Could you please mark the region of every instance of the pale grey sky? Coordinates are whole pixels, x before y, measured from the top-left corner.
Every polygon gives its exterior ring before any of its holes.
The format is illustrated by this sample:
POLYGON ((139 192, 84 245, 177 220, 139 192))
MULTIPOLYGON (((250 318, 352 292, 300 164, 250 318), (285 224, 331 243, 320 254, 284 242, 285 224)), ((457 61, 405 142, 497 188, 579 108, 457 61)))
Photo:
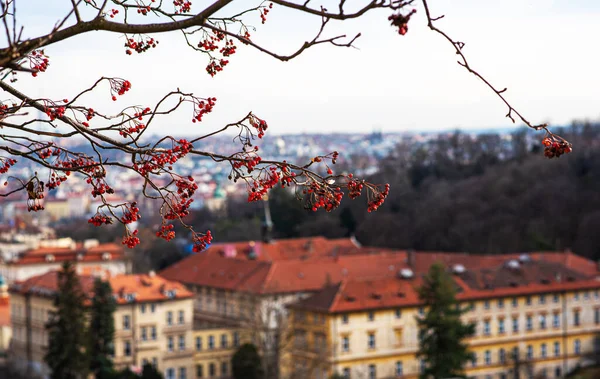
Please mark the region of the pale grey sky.
MULTIPOLYGON (((92 33, 53 45, 45 50, 51 58, 50 69, 35 79, 23 74, 17 87, 33 96, 69 98, 101 76, 119 76, 132 81, 132 89, 118 104, 150 105, 167 92, 177 87, 200 96, 218 97, 216 110, 200 124, 191 124, 191 109, 184 110, 160 124, 171 133, 200 134, 240 118, 251 110, 268 121, 271 133, 370 131, 375 127, 390 131, 501 127, 510 126, 504 105, 484 84, 459 66, 451 46, 437 34, 427 29, 423 10, 419 1, 415 1, 417 13, 410 22, 408 35, 400 36, 388 23, 389 10, 375 11, 358 20, 332 24, 326 35, 363 33, 352 49, 323 45, 312 48, 293 61, 281 62, 242 45, 223 72, 212 78, 205 73, 207 57, 188 48, 178 34, 158 35, 159 47, 144 54, 125 56, 122 35, 106 33, 92 33)), ((600 0, 429 0, 433 15, 446 15, 437 25, 455 39, 466 42, 465 53, 471 64, 499 88, 508 87, 507 98, 532 122, 566 123, 575 118, 600 118, 600 0)), ((258 14, 249 18, 257 28, 252 39, 271 49, 284 53, 291 53, 318 30, 320 19, 274 6, 266 25, 261 25, 258 14)), ((28 35, 47 32, 69 5, 70 1, 21 0, 18 12, 28 35)), ((97 99, 90 99, 90 105, 112 107, 107 90, 97 99)), ((208 1, 195 0, 192 9, 208 1)), ((258 1, 244 0, 242 4, 257 5, 258 1)), ((164 133, 156 123, 153 133, 164 133)))

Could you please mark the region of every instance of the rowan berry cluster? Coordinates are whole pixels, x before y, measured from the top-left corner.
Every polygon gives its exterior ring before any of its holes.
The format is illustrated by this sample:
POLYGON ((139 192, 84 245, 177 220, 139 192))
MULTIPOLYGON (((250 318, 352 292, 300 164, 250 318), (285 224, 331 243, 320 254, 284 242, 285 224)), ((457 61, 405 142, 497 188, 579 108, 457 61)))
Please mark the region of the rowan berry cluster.
POLYGON ((324 208, 328 212, 332 211, 339 206, 343 197, 343 193, 340 187, 338 187, 332 190, 328 187, 318 182, 313 181, 308 189, 304 191, 306 193, 310 195, 310 204, 312 204, 311 210, 315 212, 320 208, 324 208))
POLYGON ((142 120, 144 116, 150 113, 151 109, 147 107, 138 112, 134 113, 133 117, 127 122, 128 126, 124 127, 119 130, 119 134, 123 137, 127 137, 135 133, 138 133, 145 129, 146 125, 143 123, 138 122, 138 120, 142 120))
POLYGON ((391 23, 392 26, 398 27, 398 31, 400 35, 405 35, 408 30, 408 23, 412 15, 416 13, 416 9, 412 9, 406 16, 400 13, 393 14, 388 17, 388 19, 391 23))
POLYGON ((265 178, 261 179, 254 179, 251 187, 249 191, 248 202, 258 201, 263 199, 264 195, 272 188, 280 182, 281 176, 277 171, 277 167, 270 167, 268 173, 265 178))
POLYGON ((548 158, 560 157, 561 155, 569 153, 572 151, 572 145, 568 142, 560 138, 558 138, 553 135, 547 136, 541 141, 544 146, 544 155, 548 158))
POLYGON ((192 242, 193 240, 193 252, 200 252, 206 249, 207 245, 211 243, 213 238, 211 233, 209 229, 205 234, 201 236, 195 233, 192 242))
POLYGON ((189 13, 191 9, 191 2, 186 0, 174 0, 173 3, 176 8, 175 14, 189 13))
POLYGON ((234 169, 239 169, 244 166, 247 170, 250 174, 258 164, 262 161, 261 157, 257 155, 252 155, 254 156, 248 156, 247 158, 239 160, 233 162, 232 165, 234 169))
POLYGON ((151 48, 155 48, 159 42, 159 41, 151 37, 145 37, 139 36, 137 41, 133 38, 127 38, 126 42, 123 47, 127 47, 125 51, 127 55, 131 55, 133 50, 138 53, 143 53, 151 48))
POLYGON ((33 70, 32 75, 33 77, 37 77, 38 72, 45 72, 49 64, 49 58, 45 55, 43 50, 33 50, 30 54, 25 57, 29 62, 30 68, 33 70))
POLYGON ((127 235, 123 237, 122 244, 127 246, 129 248, 133 248, 141 242, 137 236, 138 235, 138 231, 137 229, 130 233, 128 229, 127 231, 127 235))
POLYGON ((110 18, 114 18, 119 12, 119 11, 115 9, 111 9, 110 12, 109 16, 110 18))
POLYGON ((193 96, 192 101, 194 104, 194 116, 191 122, 198 122, 202 121, 202 116, 212 111, 217 99, 213 97, 205 99, 200 99, 193 96))
POLYGON ((171 224, 163 224, 160 229, 160 230, 156 232, 156 236, 160 238, 162 238, 168 241, 172 240, 175 236, 175 231, 173 231, 174 226, 171 224))
POLYGON ((32 211, 37 212, 35 211, 43 210, 44 208, 40 201, 44 198, 44 183, 40 181, 36 180, 32 180, 26 184, 26 188, 28 196, 27 203, 28 212, 32 211))
POLYGON ((17 108, 17 105, 13 103, 11 108, 8 104, 1 103, 0 101, 0 121, 3 120, 11 114, 14 113, 14 109, 17 108))
POLYGON ((259 118, 258 118, 253 113, 249 119, 250 125, 257 129, 258 133, 258 138, 262 138, 264 135, 268 127, 266 121, 259 118))
POLYGON ((124 211, 123 215, 121 218, 121 222, 124 224, 129 224, 133 222, 137 221, 142 217, 139 213, 139 209, 136 202, 133 202, 128 205, 123 205, 124 211))
POLYGON ((145 16, 151 11, 151 7, 148 5, 141 5, 143 6, 139 6, 137 10, 137 13, 145 16))
POLYGON ((94 225, 94 226, 109 225, 113 223, 113 219, 103 214, 98 213, 92 217, 88 220, 88 223, 90 223, 94 225))
MULTIPOLYGON (((44 111, 46 115, 50 118, 50 121, 54 121, 55 119, 63 117, 65 113, 66 109, 64 106, 57 105, 54 101, 50 100, 45 100, 43 101, 44 105, 44 111)), ((69 101, 65 101, 65 103, 67 102, 69 101)))
POLYGON ((88 177, 86 180, 87 183, 92 185, 93 189, 92 189, 91 193, 94 198, 105 194, 114 194, 114 189, 107 184, 103 178, 98 178, 88 177))
MULTIPOLYGON (((48 182, 46 186, 50 190, 57 188, 60 184, 64 182, 68 179, 67 175, 60 175, 55 172, 57 171, 52 171, 48 182)), ((65 174, 70 174, 70 172, 66 172, 65 174)))
POLYGON ((206 66, 206 70, 208 74, 212 77, 214 77, 217 73, 222 71, 225 66, 229 63, 229 61, 224 59, 220 59, 218 60, 213 58, 210 63, 206 66))
POLYGON ((185 217, 189 214, 189 208, 194 199, 172 196, 170 201, 169 210, 164 214, 164 219, 169 220, 174 220, 185 217))
POLYGON ((112 99, 114 101, 118 100, 117 99, 115 95, 116 94, 120 96, 124 95, 125 93, 131 89, 131 83, 127 80, 126 80, 119 78, 110 78, 109 80, 112 99))
POLYGON ((348 176, 347 176, 349 180, 347 184, 347 187, 349 191, 348 196, 352 199, 354 199, 360 196, 362 191, 364 187, 364 182, 362 179, 361 181, 354 179, 352 174, 348 174, 348 176))
POLYGON ((379 192, 379 191, 374 194, 374 198, 370 201, 368 203, 368 212, 376 211, 383 203, 388 195, 390 186, 389 184, 385 184, 385 187, 384 191, 379 192))
POLYGON ((90 121, 95 115, 95 112, 93 108, 90 108, 82 112, 87 120, 83 122, 82 121, 82 125, 86 127, 86 128, 89 127, 89 123, 86 121, 90 121))
POLYGON ((234 54, 235 54, 237 48, 234 44, 234 43, 233 39, 229 39, 226 43, 224 47, 222 47, 219 51, 224 57, 228 57, 234 54))
POLYGON ((4 174, 5 173, 17 162, 15 159, 9 158, 0 157, 0 174, 4 174))
POLYGON ((262 24, 265 24, 266 20, 266 17, 270 10, 273 6, 273 3, 270 3, 268 7, 269 8, 265 7, 261 8, 260 13, 261 20, 262 24))
POLYGON ((178 179, 174 182, 177 188, 177 194, 183 198, 191 198, 194 194, 197 189, 198 189, 198 185, 194 181, 193 177, 189 176, 190 177, 178 179))

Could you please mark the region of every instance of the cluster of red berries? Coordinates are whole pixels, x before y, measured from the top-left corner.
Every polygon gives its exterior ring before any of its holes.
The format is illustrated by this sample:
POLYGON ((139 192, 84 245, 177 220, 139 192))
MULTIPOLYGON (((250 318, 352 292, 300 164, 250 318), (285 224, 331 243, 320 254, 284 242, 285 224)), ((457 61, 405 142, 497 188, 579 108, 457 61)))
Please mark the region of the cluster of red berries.
POLYGON ((151 11, 151 7, 149 5, 147 6, 139 6, 137 10, 137 13, 145 16, 146 15, 151 11))
POLYGON ((105 194, 114 194, 114 189, 113 189, 101 178, 96 178, 88 177, 86 180, 87 183, 92 185, 93 189, 92 189, 91 193, 94 198, 105 194))
POLYGON ((266 121, 259 118, 252 114, 250 117, 249 121, 251 125, 252 126, 257 129, 258 133, 258 138, 262 138, 264 135, 268 127, 266 121))
POLYGON ((162 238, 168 241, 172 240, 175 236, 175 231, 173 231, 173 227, 174 228, 172 224, 163 224, 160 229, 160 230, 156 232, 156 236, 160 238, 162 238))
POLYGON ((63 117, 65 113, 66 109, 64 106, 58 106, 53 103, 52 104, 54 105, 50 106, 46 106, 44 110, 46 114, 50 119, 50 121, 54 121, 55 119, 63 117))
POLYGON ((219 51, 224 57, 228 57, 234 54, 235 54, 237 48, 234 44, 234 43, 233 39, 229 39, 226 43, 224 47, 222 47, 219 51))
POLYGON ((139 213, 139 209, 136 202, 133 202, 129 205, 125 205, 124 208, 125 208, 123 216, 121 218, 121 222, 124 224, 129 224, 138 220, 142 217, 139 213))
POLYGON ((198 185, 194 181, 193 177, 190 176, 185 179, 178 179, 174 182, 177 188, 177 194, 183 198, 191 198, 194 194, 197 189, 198 189, 198 185))
POLYGON ((262 160, 261 156, 255 155, 253 156, 248 156, 248 158, 239 160, 233 162, 232 165, 235 169, 238 169, 242 167, 246 167, 248 173, 251 173, 254 169, 262 160))
POLYGON ((374 198, 370 201, 368 203, 368 212, 376 211, 383 203, 388 195, 390 186, 391 185, 387 184, 386 183, 384 191, 378 192, 374 195, 374 198))
POLYGON ((264 195, 272 188, 279 183, 281 177, 276 167, 270 167, 268 173, 265 178, 261 179, 254 179, 252 187, 250 189, 248 197, 248 202, 258 201, 263 199, 264 195))
POLYGON ((127 246, 129 248, 133 248, 140 243, 140 241, 138 237, 137 238, 138 232, 137 228, 133 233, 130 234, 127 230, 127 234, 124 238, 123 236, 122 244, 127 246))
POLYGON ((572 151, 572 147, 570 143, 566 141, 561 139, 557 139, 553 136, 547 136, 541 141, 544 146, 544 155, 549 158, 559 157, 564 154, 570 153, 572 151))
POLYGON ((112 18, 114 18, 119 12, 119 11, 115 9, 111 9, 109 17, 112 18))
POLYGON ((130 126, 126 128, 122 128, 119 130, 119 134, 123 137, 125 138, 133 134, 138 133, 145 129, 146 125, 138 122, 134 120, 130 122, 130 126))
POLYGON ((4 174, 5 173, 17 162, 15 159, 9 158, 0 158, 0 174, 4 174))
POLYGON ((115 101, 117 100, 115 93, 121 96, 131 89, 131 83, 127 80, 122 79, 118 78, 110 78, 109 81, 111 89, 112 100, 115 101))
POLYGON ((192 100, 194 104, 194 116, 191 122, 198 122, 202 121, 203 115, 211 112, 212 111, 217 99, 213 97, 212 98, 208 98, 204 100, 194 97, 192 100))
POLYGON ((124 46, 126 47, 126 51, 125 51, 127 55, 131 55, 133 50, 139 53, 143 53, 151 48, 155 48, 160 41, 153 39, 155 38, 148 37, 145 39, 140 35, 138 42, 133 38, 128 38, 124 46))
MULTIPOLYGON (((225 40, 225 45, 218 52, 224 57, 228 57, 234 54, 236 50, 233 39, 226 40, 226 35, 218 30, 198 43, 198 48, 202 49, 207 52, 212 52, 217 50, 221 41, 225 40)), ((221 72, 225 66, 229 63, 229 60, 211 57, 211 60, 206 67, 207 73, 213 77, 219 72, 221 72)))
POLYGON ((273 3, 270 3, 268 8, 264 7, 265 8, 261 8, 260 13, 262 24, 265 24, 266 20, 266 17, 270 10, 273 6, 273 3))
POLYGON ((92 217, 88 220, 88 223, 90 223, 94 225, 94 226, 109 225, 113 223, 113 221, 111 217, 105 216, 107 215, 97 213, 97 214, 92 217))
POLYGON ((89 123, 86 121, 89 121, 95 116, 95 112, 93 108, 88 108, 84 113, 85 116, 87 120, 81 123, 86 127, 89 127, 89 123))
POLYGON ((353 175, 352 174, 348 174, 348 176, 347 176, 349 180, 347 184, 347 189, 348 187, 349 192, 348 196, 352 199, 354 199, 360 196, 363 188, 364 186, 364 181, 360 181, 353 179, 353 175))
POLYGON ((191 9, 191 2, 186 0, 174 0, 173 3, 176 8, 175 14, 189 13, 191 9))
POLYGON ((391 21, 391 25, 397 27, 398 27, 398 31, 400 35, 404 35, 407 33, 408 29, 408 23, 411 17, 415 12, 416 14, 416 9, 412 9, 407 15, 403 15, 400 13, 393 14, 388 17, 388 20, 391 21))
POLYGON ((195 234, 193 238, 193 252, 200 252, 206 249, 207 245, 211 243, 213 238, 211 233, 209 229, 205 234, 206 235, 200 236, 196 234, 195 234))
POLYGON ((217 73, 222 71, 223 69, 229 62, 228 60, 222 59, 218 60, 213 58, 210 63, 206 66, 206 70, 208 74, 212 77, 214 77, 217 73))
POLYGON ((49 59, 45 55, 43 50, 33 50, 26 58, 29 62, 30 67, 33 71, 31 76, 36 77, 38 72, 45 72, 49 64, 49 59))
POLYGON ((183 218, 189 214, 189 208, 194 199, 188 198, 182 198, 177 199, 177 198, 171 200, 171 205, 170 203, 169 211, 165 214, 164 218, 168 220, 175 220, 179 218, 183 218))
POLYGON ((312 205, 311 210, 315 212, 320 208, 324 208, 328 212, 332 211, 339 206, 343 197, 343 193, 341 188, 337 187, 333 191, 328 187, 324 186, 314 180, 311 184, 309 189, 302 192, 311 194, 311 203, 312 205))
POLYGON ((57 188, 60 184, 64 182, 68 179, 67 175, 71 173, 66 171, 65 175, 59 175, 55 172, 57 171, 52 171, 49 181, 47 184, 47 188, 50 190, 57 188))
POLYGON ((11 113, 8 105, 1 102, 0 103, 0 120, 2 120, 7 117, 7 115, 11 113))
POLYGON ((27 185, 26 188, 28 196, 27 202, 28 212, 33 211, 35 212, 44 209, 40 201, 44 198, 44 183, 36 180, 35 183, 32 179, 27 185))
POLYGON ((284 159, 281 169, 282 178, 281 176, 281 185, 284 189, 286 185, 290 187, 294 180, 296 176, 296 173, 290 171, 289 166, 288 168, 287 163, 284 159))

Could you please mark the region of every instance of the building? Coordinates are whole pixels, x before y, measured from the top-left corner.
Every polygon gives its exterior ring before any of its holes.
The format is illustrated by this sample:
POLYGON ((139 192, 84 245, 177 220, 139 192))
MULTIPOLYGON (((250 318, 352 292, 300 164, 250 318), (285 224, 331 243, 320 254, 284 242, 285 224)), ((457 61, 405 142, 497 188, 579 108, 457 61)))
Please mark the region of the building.
POLYGON ((122 246, 113 243, 99 244, 97 240, 87 240, 83 242, 76 242, 69 238, 40 241, 35 248, 13 254, 12 257, 0 258, 0 273, 5 279, 8 284, 18 281, 22 281, 49 271, 59 269, 64 261, 73 261, 80 273, 92 273, 96 271, 107 271, 112 275, 125 274, 131 272, 131 264, 126 257, 122 246))
POLYGON ((316 293, 289 306, 294 341, 286 355, 290 363, 285 369, 289 377, 326 378, 335 372, 347 378, 416 378, 425 362, 419 360, 416 355, 418 348, 418 329, 416 318, 426 314, 415 292, 428 268, 433 262, 442 262, 452 274, 458 289, 458 300, 469 310, 464 316, 464 321, 476 324, 476 334, 468 341, 475 358, 466 368, 468 377, 484 379, 513 379, 514 355, 522 364, 521 377, 558 378, 585 363, 589 353, 598 353, 597 336, 600 331, 600 273, 596 263, 567 252, 491 256, 439 253, 409 253, 405 264, 394 267, 395 276, 363 278, 349 277, 326 287, 316 293))
MULTIPOLYGON (((117 308, 114 314, 115 330, 115 351, 114 362, 117 369, 128 367, 137 370, 146 363, 154 364, 163 374, 166 379, 185 378, 193 378, 194 361, 193 332, 193 316, 192 293, 179 283, 167 280, 152 273, 145 275, 116 275, 107 278, 113 288, 113 295, 117 302, 117 308)), ((48 370, 43 361, 44 352, 49 343, 45 325, 54 311, 53 296, 57 290, 57 271, 51 271, 11 285, 11 323, 13 330, 13 335, 9 358, 11 363, 25 370, 29 367, 36 373, 47 374, 48 370)), ((90 275, 80 275, 80 281, 84 292, 90 296, 93 286, 94 277, 90 275)))
POLYGON ((10 316, 10 301, 8 291, 8 286, 4 280, 2 276, 0 276, 0 366, 2 366, 6 357, 8 350, 11 337, 10 316))
POLYGON ((201 326, 193 331, 194 339, 194 347, 195 351, 194 355, 195 375, 196 378, 227 378, 232 376, 231 359, 237 348, 242 344, 249 341, 249 336, 247 332, 239 328, 214 326, 210 327, 201 326))

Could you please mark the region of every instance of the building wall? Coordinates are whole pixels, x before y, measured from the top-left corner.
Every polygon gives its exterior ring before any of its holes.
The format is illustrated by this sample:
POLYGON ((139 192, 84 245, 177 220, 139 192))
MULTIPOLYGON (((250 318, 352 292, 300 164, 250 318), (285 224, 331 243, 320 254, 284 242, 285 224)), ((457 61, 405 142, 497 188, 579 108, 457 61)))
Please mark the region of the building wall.
MULTIPOLYGON (((511 353, 516 346, 519 350, 519 356, 524 360, 531 360, 536 374, 545 369, 548 376, 554 378, 557 368, 562 373, 571 370, 581 362, 582 356, 593 351, 595 338, 600 331, 600 296, 597 291, 577 291, 564 294, 551 294, 517 297, 514 307, 512 298, 494 299, 464 303, 463 307, 470 307, 472 303, 475 307, 464 315, 464 321, 476 323, 476 335, 468 341, 476 356, 476 363, 467 363, 466 372, 469 377, 485 378, 489 375, 496 379, 501 378, 512 368, 511 353), (512 318, 518 319, 518 331, 513 331, 512 318), (575 311, 579 312, 580 326, 575 325, 575 311), (526 328, 528 315, 532 321, 531 331, 526 328), (554 314, 558 315, 559 325, 553 325, 554 314), (554 344, 559 343, 559 352, 555 355, 554 344), (500 357, 502 348, 506 357, 503 362, 500 357), (504 318, 504 332, 499 326, 504 318), (528 347, 532 353, 531 359, 527 356, 528 347), (575 352, 576 344, 580 345, 580 352, 575 352)), ((369 378, 369 365, 375 365, 377 379, 396 377, 397 364, 402 366, 402 374, 407 378, 419 376, 420 363, 416 356, 418 349, 418 329, 416 320, 421 308, 406 308, 323 315, 327 317, 325 324, 320 324, 321 317, 315 317, 315 313, 298 311, 293 311, 293 325, 295 338, 304 332, 307 337, 306 348, 297 345, 293 347, 292 360, 306 366, 312 366, 309 353, 314 351, 312 344, 315 327, 328 335, 328 350, 329 374, 336 372, 343 374, 345 369, 350 370, 351 378, 369 378), (375 347, 369 347, 369 335, 374 335, 375 347), (348 338, 348 350, 343 348, 344 338, 348 338)))
POLYGON ((193 334, 194 338, 194 374, 193 378, 230 377, 232 376, 231 360, 237 349, 242 344, 250 341, 249 334, 238 328, 210 328, 194 330, 193 334), (215 374, 211 376, 211 371, 215 374))

